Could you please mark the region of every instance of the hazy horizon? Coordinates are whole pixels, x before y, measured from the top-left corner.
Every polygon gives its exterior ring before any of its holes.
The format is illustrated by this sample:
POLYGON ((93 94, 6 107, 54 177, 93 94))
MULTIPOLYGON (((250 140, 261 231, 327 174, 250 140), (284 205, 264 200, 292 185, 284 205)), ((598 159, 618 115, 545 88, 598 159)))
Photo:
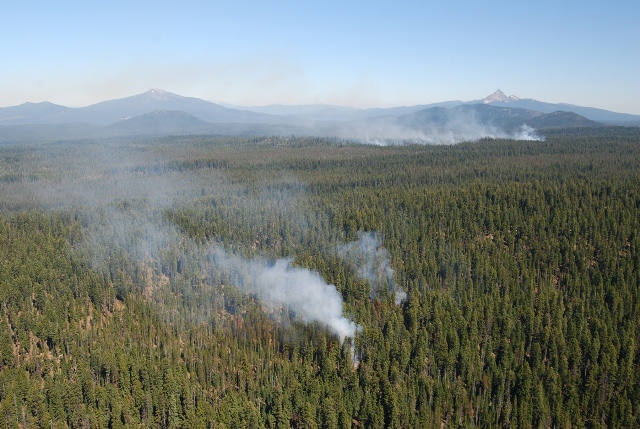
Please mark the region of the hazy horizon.
POLYGON ((640 9, 639 3, 540 2, 523 4, 510 2, 491 3, 461 2, 434 5, 420 2, 385 4, 358 1, 297 3, 287 1, 215 3, 192 1, 170 5, 147 2, 127 3, 118 1, 99 4, 79 4, 68 2, 5 3, 0 18, 0 38, 14 42, 0 45, 3 66, 0 70, 0 107, 45 101, 71 107, 82 107, 106 100, 128 97, 156 88, 180 95, 243 106, 326 104, 360 108, 407 106, 457 100, 468 101, 482 98, 499 89, 508 95, 548 102, 600 108, 622 113, 640 114, 640 86, 636 84, 640 71, 640 30, 636 22, 640 9))

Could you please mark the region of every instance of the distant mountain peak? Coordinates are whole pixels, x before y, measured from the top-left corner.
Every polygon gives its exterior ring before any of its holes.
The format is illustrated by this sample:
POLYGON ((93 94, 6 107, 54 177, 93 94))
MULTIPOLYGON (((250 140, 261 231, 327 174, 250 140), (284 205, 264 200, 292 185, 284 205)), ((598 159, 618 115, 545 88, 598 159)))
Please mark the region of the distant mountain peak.
POLYGON ((495 101, 508 102, 520 100, 520 98, 514 95, 507 96, 499 89, 492 94, 488 96, 483 99, 483 103, 487 104, 495 101))
POLYGON ((168 100, 172 98, 177 98, 181 97, 176 95, 158 88, 152 88, 143 95, 145 95, 150 98, 154 100, 168 100))

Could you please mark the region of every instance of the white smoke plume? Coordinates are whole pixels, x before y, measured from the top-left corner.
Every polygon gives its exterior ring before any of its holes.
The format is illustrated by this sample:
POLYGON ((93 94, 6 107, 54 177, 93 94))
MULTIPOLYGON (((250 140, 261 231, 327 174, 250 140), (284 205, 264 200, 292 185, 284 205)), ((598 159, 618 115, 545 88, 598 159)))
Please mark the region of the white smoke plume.
POLYGON ((395 284, 394 271, 390 265, 391 258, 389 253, 385 248, 381 246, 381 235, 373 231, 368 233, 361 231, 358 233, 359 239, 355 241, 339 245, 337 249, 338 256, 357 270, 358 276, 369 283, 371 287, 371 297, 375 298, 381 291, 386 290, 394 294, 394 299, 396 304, 400 304, 406 297, 406 293, 399 287, 395 284))
POLYGON ((343 307, 342 298, 334 285, 328 283, 323 280, 319 273, 303 268, 293 267, 291 258, 277 260, 273 263, 257 258, 249 259, 227 252, 216 245, 210 249, 215 263, 213 269, 222 271, 234 279, 234 285, 246 293, 256 294, 264 304, 271 306, 287 306, 291 309, 305 322, 316 322, 326 325, 343 341, 347 338, 354 338, 356 333, 360 329, 358 325, 343 316, 343 307))

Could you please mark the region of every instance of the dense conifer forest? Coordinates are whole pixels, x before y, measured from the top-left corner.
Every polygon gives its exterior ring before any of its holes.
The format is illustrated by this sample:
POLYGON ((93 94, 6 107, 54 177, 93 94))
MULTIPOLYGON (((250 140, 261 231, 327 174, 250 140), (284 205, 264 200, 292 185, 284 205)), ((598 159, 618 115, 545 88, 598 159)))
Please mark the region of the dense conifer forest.
POLYGON ((640 428, 640 259, 640 129, 607 126, 597 129, 548 130, 546 141, 484 140, 450 146, 407 145, 379 147, 325 139, 290 137, 238 138, 203 136, 84 140, 0 145, 0 428, 113 428, 136 427, 187 428, 474 428, 640 428), (338 299, 338 314, 313 313, 338 299))

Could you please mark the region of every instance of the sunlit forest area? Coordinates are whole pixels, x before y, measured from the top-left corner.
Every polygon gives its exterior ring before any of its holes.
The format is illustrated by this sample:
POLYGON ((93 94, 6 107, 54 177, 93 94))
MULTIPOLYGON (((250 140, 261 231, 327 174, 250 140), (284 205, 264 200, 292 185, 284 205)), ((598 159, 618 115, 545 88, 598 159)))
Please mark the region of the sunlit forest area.
POLYGON ((640 259, 640 128, 605 127, 547 131, 545 141, 484 140, 448 146, 415 145, 373 146, 320 138, 286 137, 240 138, 201 136, 38 142, 0 145, 0 428, 113 428, 136 427, 185 428, 640 428, 640 259))

